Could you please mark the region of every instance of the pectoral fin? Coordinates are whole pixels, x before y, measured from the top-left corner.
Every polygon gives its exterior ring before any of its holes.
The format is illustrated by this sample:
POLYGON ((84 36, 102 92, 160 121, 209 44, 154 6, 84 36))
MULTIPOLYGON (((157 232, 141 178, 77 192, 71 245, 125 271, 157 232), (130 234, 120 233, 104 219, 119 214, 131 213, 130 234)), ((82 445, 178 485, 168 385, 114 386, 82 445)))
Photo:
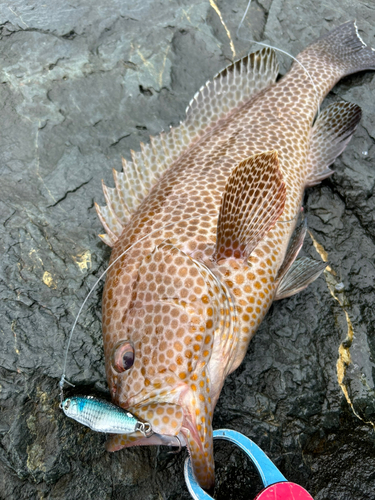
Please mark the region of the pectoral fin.
POLYGON ((310 148, 307 166, 307 173, 306 186, 312 186, 317 184, 334 173, 328 168, 345 149, 353 134, 361 118, 361 108, 354 104, 346 102, 338 102, 330 105, 319 115, 311 131, 310 148))
POLYGON ((213 259, 218 261, 232 257, 246 260, 259 242, 275 223, 284 210, 286 190, 279 167, 277 151, 270 151, 253 156, 242 162, 232 171, 227 183, 223 196, 218 220, 217 233, 217 239, 213 259))
POLYGON ((320 262, 307 257, 303 257, 294 261, 294 262, 281 280, 280 280, 274 300, 279 300, 293 295, 303 290, 320 275, 322 271, 326 268, 327 264, 326 262, 320 262))

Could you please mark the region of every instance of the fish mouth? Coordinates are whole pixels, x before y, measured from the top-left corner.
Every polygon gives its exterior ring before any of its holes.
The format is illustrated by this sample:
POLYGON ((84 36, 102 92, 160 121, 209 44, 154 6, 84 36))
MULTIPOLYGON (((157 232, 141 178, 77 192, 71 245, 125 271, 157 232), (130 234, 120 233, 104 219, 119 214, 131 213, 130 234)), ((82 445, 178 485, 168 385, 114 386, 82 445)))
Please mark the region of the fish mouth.
POLYGON ((181 448, 186 445, 190 456, 192 468, 196 479, 202 488, 209 490, 213 487, 214 479, 213 442, 211 418, 212 414, 211 408, 207 408, 210 402, 197 393, 192 396, 192 391, 183 391, 174 402, 167 402, 151 400, 130 404, 121 405, 143 422, 150 424, 152 431, 150 435, 146 436, 140 432, 135 432, 131 434, 112 435, 107 442, 106 447, 107 451, 114 451, 135 446, 168 446, 181 448))
POLYGON ((173 403, 154 402, 141 406, 135 406, 127 408, 130 412, 142 421, 151 425, 152 432, 148 437, 140 432, 110 436, 106 444, 107 451, 113 452, 124 448, 136 446, 150 446, 154 445, 176 447, 180 449, 186 446, 190 455, 193 472, 200 486, 207 490, 211 489, 214 483, 213 443, 211 422, 207 419, 197 417, 198 409, 196 405, 183 406, 173 403))
POLYGON ((146 425, 151 427, 151 432, 146 434, 139 431, 127 434, 118 434, 110 436, 106 444, 106 450, 112 452, 117 451, 123 448, 137 446, 149 446, 156 445, 176 447, 180 449, 186 445, 185 435, 181 432, 184 419, 184 413, 181 406, 173 403, 158 402, 153 402, 145 404, 125 408, 146 425))

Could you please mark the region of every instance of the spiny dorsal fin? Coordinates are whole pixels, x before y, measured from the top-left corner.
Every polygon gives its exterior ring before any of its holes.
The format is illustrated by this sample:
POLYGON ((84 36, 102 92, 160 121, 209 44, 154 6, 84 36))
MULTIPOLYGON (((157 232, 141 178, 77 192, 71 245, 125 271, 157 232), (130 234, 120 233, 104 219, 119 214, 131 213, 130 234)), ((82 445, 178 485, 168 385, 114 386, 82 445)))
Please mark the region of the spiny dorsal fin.
MULTIPOLYGON (((265 48, 235 62, 216 75, 212 82, 207 82, 194 97, 188 106, 186 120, 176 127, 172 127, 169 131, 150 138, 150 144, 141 144, 141 152, 131 151, 133 162, 123 161, 123 173, 114 172, 116 190, 106 188, 106 200, 110 209, 105 211, 103 207, 98 208, 98 215, 108 233, 107 228, 113 227, 113 220, 106 220, 107 215, 111 218, 114 212, 120 221, 135 211, 161 176, 193 142, 197 140, 205 133, 207 129, 262 90, 275 82, 278 72, 278 65, 273 49, 265 48), (121 210, 117 209, 118 199, 124 206, 121 210)), ((111 232, 117 235, 118 228, 111 232)), ((113 234, 108 238, 113 241, 113 234)))
POLYGON ((107 234, 99 235, 99 236, 108 246, 113 247, 121 234, 122 228, 110 206, 105 206, 101 207, 95 202, 95 207, 99 218, 107 234))
POLYGON ((307 164, 307 171, 306 186, 312 186, 319 183, 325 178, 333 174, 333 171, 328 168, 343 151, 346 147, 356 129, 361 117, 361 108, 355 104, 344 102, 339 102, 329 105, 319 116, 311 131, 310 148, 307 164))
POLYGON ((213 259, 217 261, 232 257, 236 258, 247 259, 253 250, 283 212, 286 195, 286 190, 279 167, 277 151, 270 151, 253 156, 242 162, 232 171, 227 183, 222 199, 217 228, 217 239, 213 259))
POLYGON ((103 180, 102 182, 103 190, 105 198, 107 205, 112 211, 117 221, 120 225, 122 227, 128 223, 129 217, 129 213, 119 197, 118 192, 116 188, 109 188, 105 186, 103 180))
POLYGON ((317 261, 307 257, 303 257, 294 261, 294 262, 279 283, 274 300, 278 300, 289 297, 305 289, 309 284, 315 280, 328 265, 326 262, 317 261))

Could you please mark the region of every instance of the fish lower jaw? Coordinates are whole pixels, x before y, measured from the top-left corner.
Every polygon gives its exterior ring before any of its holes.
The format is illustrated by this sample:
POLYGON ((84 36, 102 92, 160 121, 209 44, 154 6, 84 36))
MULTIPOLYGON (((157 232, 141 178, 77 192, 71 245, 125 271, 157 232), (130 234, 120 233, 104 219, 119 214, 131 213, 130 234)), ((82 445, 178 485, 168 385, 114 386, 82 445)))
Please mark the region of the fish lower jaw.
POLYGON ((202 488, 209 490, 214 486, 214 471, 213 452, 212 431, 211 422, 202 420, 195 417, 184 407, 185 414, 179 435, 182 434, 189 454, 194 475, 196 479, 202 488))
POLYGON ((138 446, 166 446, 182 448, 186 446, 186 441, 182 433, 180 431, 177 435, 170 435, 154 433, 148 437, 142 436, 137 437, 133 435, 112 435, 106 445, 107 451, 112 452, 119 451, 120 449, 138 446))

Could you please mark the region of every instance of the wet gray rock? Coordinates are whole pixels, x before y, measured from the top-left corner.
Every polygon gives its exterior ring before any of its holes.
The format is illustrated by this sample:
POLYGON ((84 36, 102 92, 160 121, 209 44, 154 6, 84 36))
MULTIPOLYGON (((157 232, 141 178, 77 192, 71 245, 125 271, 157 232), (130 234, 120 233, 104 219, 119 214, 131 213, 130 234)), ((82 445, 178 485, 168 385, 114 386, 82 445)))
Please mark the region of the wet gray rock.
MULTIPOLYGON (((215 2, 223 20, 208 0, 154 1, 79 1, 74 3, 14 0, 0 5, 0 100, 2 123, 0 138, 1 191, 0 198, 1 245, 0 318, 2 345, 0 352, 0 498, 101 499, 189 499, 182 472, 185 453, 169 456, 163 448, 131 449, 112 454, 104 452, 105 438, 64 417, 58 407, 58 381, 61 377, 64 349, 72 323, 84 298, 108 262, 110 251, 96 236, 102 231, 94 209, 94 199, 103 205, 101 178, 111 185, 111 168, 121 169, 121 154, 129 159, 129 149, 183 119, 186 105, 200 86, 233 59, 257 47, 246 39, 264 40, 295 55, 311 41, 340 23, 356 18, 360 34, 367 43, 375 47, 375 11, 370 2, 331 0, 324 2, 288 0, 254 0, 237 38, 236 31, 248 2, 215 2)), ((214 427, 230 427, 247 434, 265 450, 288 479, 302 484, 318 500, 374 499, 375 474, 374 331, 375 224, 374 219, 375 149, 374 74, 370 72, 347 77, 331 92, 326 102, 343 99, 359 104, 364 116, 352 142, 335 164, 336 175, 306 193, 305 205, 310 232, 303 251, 318 258, 312 239, 322 255, 328 255, 331 270, 299 295, 274 304, 257 334, 241 367, 228 378, 215 412, 214 427)), ((101 282, 79 320, 68 357, 67 376, 82 393, 106 393, 100 319, 101 282)), ((251 498, 260 490, 260 481, 246 458, 228 443, 216 445, 217 498, 251 498)), ((281 55, 283 72, 290 66, 289 59, 281 55)))

